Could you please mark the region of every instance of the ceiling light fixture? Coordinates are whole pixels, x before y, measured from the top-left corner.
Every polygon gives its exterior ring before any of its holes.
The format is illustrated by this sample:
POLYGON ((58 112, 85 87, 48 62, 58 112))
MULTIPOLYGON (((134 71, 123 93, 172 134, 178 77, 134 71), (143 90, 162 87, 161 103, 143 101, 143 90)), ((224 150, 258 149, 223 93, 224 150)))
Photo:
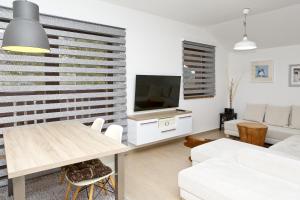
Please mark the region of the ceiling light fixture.
POLYGON ((29 53, 46 53, 50 52, 50 48, 48 38, 45 31, 42 26, 39 22, 39 8, 37 4, 24 0, 17 0, 13 2, 13 19, 11 20, 4 33, 2 47, 5 50, 18 52, 29 53))
POLYGON ((252 50, 257 48, 257 46, 255 42, 248 40, 247 31, 247 15, 249 14, 250 10, 249 8, 245 8, 243 11, 244 18, 243 21, 244 33, 242 41, 239 42, 234 45, 234 50, 242 51, 243 50, 252 50))

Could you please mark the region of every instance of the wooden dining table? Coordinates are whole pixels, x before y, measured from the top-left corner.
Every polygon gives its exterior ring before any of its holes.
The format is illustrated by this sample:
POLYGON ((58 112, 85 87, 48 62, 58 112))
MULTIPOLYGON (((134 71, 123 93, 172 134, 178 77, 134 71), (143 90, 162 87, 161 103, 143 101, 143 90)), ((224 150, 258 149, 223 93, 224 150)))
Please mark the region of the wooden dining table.
MULTIPOLYGON (((53 122, 20 126, 7 129, 4 133, 4 141, 8 176, 8 178, 12 179, 13 187, 14 200, 25 200, 25 176, 36 173, 57 168, 68 165, 80 162, 112 155, 115 156, 116 183, 115 194, 116 199, 120 200, 124 200, 124 154, 130 149, 126 145, 118 143, 118 142, 86 126, 75 120, 67 121, 53 122)), ((45 188, 46 193, 47 188, 45 188)))

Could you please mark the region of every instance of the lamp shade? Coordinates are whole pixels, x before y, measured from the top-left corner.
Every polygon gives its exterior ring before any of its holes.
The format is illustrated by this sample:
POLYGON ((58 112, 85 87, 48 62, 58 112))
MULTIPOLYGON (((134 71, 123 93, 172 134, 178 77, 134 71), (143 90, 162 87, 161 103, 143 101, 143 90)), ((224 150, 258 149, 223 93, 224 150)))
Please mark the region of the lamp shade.
POLYGON ((31 2, 27 1, 13 1, 13 18, 5 30, 3 38, 2 47, 4 50, 20 52, 29 53, 46 53, 50 51, 49 41, 45 31, 39 22, 39 7, 35 4, 31 2))
POLYGON ((239 42, 235 44, 234 49, 235 50, 252 50, 257 48, 257 46, 255 42, 248 40, 249 39, 245 36, 244 36, 242 41, 239 42))

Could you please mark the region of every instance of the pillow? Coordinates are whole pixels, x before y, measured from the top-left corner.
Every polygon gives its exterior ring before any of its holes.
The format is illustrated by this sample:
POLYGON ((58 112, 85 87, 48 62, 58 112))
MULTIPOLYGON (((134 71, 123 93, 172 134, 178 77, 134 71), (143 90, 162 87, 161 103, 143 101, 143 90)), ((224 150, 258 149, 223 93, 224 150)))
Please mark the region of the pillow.
POLYGON ((290 126, 293 128, 300 129, 300 106, 297 106, 293 105, 292 108, 291 117, 291 121, 289 122, 291 122, 290 126))
POLYGON ((263 122, 263 120, 265 112, 266 105, 264 104, 247 104, 246 113, 245 111, 244 119, 246 120, 259 122, 263 122))
POLYGON ((300 185, 300 161, 292 158, 288 156, 277 155, 267 150, 269 149, 263 150, 257 150, 245 148, 238 151, 236 155, 237 162, 244 166, 272 176, 274 176, 295 184, 300 185))
POLYGON ((288 126, 289 123, 289 119, 291 107, 289 106, 267 106, 265 118, 265 122, 270 125, 279 126, 288 126))

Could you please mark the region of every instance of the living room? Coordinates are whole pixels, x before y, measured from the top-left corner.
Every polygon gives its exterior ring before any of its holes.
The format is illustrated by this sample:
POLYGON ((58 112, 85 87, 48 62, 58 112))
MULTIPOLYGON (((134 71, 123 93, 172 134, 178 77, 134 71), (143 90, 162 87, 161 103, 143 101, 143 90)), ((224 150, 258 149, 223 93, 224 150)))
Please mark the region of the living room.
POLYGON ((0 199, 108 199, 171 199, 200 200, 221 199, 298 199, 300 195, 300 139, 299 93, 300 79, 300 46, 298 20, 300 5, 298 0, 254 1, 245 0, 213 1, 178 0, 150 1, 124 0, 51 0, 40 0, 24 1, 2 0, 0 4, 0 36, 1 40, 0 61, 0 199), (101 166, 100 175, 94 174, 93 165, 101 166), (32 28, 22 20, 33 22, 40 26, 32 28), (93 178, 84 179, 90 169, 93 178), (101 138, 93 135, 94 130, 101 133, 101 138))

